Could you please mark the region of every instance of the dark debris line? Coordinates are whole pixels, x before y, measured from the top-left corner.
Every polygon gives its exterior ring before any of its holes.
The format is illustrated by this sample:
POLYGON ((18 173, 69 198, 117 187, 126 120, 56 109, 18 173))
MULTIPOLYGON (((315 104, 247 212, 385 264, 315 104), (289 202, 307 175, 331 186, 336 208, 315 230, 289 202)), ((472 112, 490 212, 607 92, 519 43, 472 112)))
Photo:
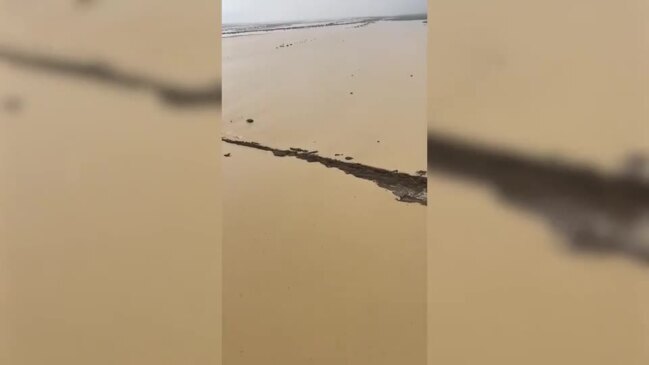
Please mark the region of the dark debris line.
POLYGON ((294 157, 308 162, 321 164, 329 168, 335 168, 355 177, 372 181, 381 187, 390 191, 396 196, 398 201, 413 203, 417 203, 423 205, 427 205, 427 178, 424 176, 418 176, 396 171, 392 171, 358 163, 343 161, 318 155, 316 151, 309 151, 298 148, 292 148, 287 150, 274 148, 263 145, 256 142, 245 141, 223 137, 222 141, 228 143, 270 152, 279 157, 294 157))

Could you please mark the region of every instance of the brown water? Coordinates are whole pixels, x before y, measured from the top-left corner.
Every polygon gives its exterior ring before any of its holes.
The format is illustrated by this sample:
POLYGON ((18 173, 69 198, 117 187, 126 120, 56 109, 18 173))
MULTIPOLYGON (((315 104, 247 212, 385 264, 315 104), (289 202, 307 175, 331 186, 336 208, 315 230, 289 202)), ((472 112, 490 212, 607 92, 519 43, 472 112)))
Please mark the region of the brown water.
POLYGON ((426 98, 426 28, 421 21, 381 22, 357 29, 350 25, 310 29, 271 32, 263 35, 250 35, 223 39, 224 106, 223 113, 225 134, 281 148, 296 147, 313 150, 332 157, 337 153, 348 155, 363 163, 413 173, 418 170, 425 170, 426 162, 425 128, 426 98), (248 118, 256 120, 253 124, 245 123, 248 118), (276 47, 290 43, 290 47, 276 47))
MULTIPOLYGON (((219 196, 218 111, 169 110, 152 95, 98 86, 87 81, 18 69, 0 62, 0 99, 21 98, 20 111, 0 110, 0 364, 140 364, 219 363, 219 196)), ((232 157, 225 162, 225 233, 241 244, 226 246, 225 280, 225 355, 228 363, 421 363, 425 310, 422 306, 424 260, 422 207, 395 202, 391 195, 371 184, 319 166, 227 146, 232 157)), ((554 154, 612 169, 630 152, 647 150, 647 1, 527 2, 499 1, 462 3, 446 1, 430 3, 429 114, 430 127, 540 155, 554 154)), ((560 238, 534 217, 497 201, 488 189, 437 176, 430 181, 428 272, 428 344, 430 364, 548 364, 645 364, 649 359, 648 268, 623 258, 587 258, 565 252, 560 238)), ((218 5, 211 2, 180 6, 178 2, 106 1, 80 10, 65 1, 1 1, 0 42, 5 45, 79 59, 104 60, 122 69, 192 85, 217 76, 218 5)), ((389 154, 369 145, 381 130, 398 130, 381 126, 366 138, 344 133, 342 140, 367 139, 363 145, 320 140, 322 151, 348 153, 378 164, 389 154)), ((403 159, 386 160, 386 167, 420 169, 419 144, 403 159)), ((403 127, 403 136, 383 136, 395 152, 411 132, 403 127)), ((307 129, 293 139, 268 139, 280 145, 306 143, 307 129)), ((406 83, 398 72, 390 80, 406 83)))
MULTIPOLYGON (((649 153, 648 112, 649 50, 647 20, 649 5, 648 1, 551 1, 521 2, 502 0, 494 2, 431 2, 429 25, 429 128, 500 147, 505 146, 531 155, 557 157, 607 170, 617 169, 629 153, 649 153)), ((568 252, 561 236, 556 235, 545 222, 498 199, 487 187, 469 184, 435 174, 429 180, 428 236, 429 306, 429 364, 461 364, 643 364, 649 361, 649 267, 632 260, 613 256, 592 257, 568 252)))
POLYGON ((294 159, 275 157, 269 153, 238 147, 223 147, 233 155, 224 161, 224 265, 224 364, 282 363, 287 364, 320 364, 343 363, 366 364, 421 363, 425 362, 425 206, 396 202, 391 195, 375 187, 372 182, 355 179, 336 170, 294 159))
MULTIPOLYGON (((154 94, 98 84, 87 79, 9 65, 0 59, 0 101, 18 97, 22 102, 19 110, 0 109, 0 363, 16 365, 39 364, 220 364, 220 278, 219 109, 174 109, 164 105, 154 94)), ((219 5, 211 1, 192 2, 191 6, 173 1, 98 1, 80 9, 70 1, 5 1, 0 2, 0 44, 11 49, 29 51, 69 60, 100 61, 128 72, 190 86, 219 78, 219 5)))
MULTIPOLYGON (((224 330, 224 364, 424 364, 426 352, 426 283, 425 206, 396 201, 392 193, 368 182, 315 163, 224 143, 222 152, 231 156, 224 159, 224 330)), ((425 56, 423 52, 425 29, 421 22, 376 23, 363 28, 339 27, 290 31, 223 39, 224 134, 283 148, 296 147, 314 150, 329 158, 341 152, 361 162, 413 173, 425 167, 425 56), (295 46, 275 48, 285 42, 295 42, 295 46), (388 80, 393 84, 388 88, 382 83, 388 80), (302 39, 315 39, 301 44, 302 39)))

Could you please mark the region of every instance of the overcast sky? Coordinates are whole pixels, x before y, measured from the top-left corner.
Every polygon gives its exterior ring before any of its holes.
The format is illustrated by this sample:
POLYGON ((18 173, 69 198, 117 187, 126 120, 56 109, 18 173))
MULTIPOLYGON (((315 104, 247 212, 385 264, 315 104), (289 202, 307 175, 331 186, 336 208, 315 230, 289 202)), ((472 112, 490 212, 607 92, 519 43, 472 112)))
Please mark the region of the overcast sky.
POLYGON ((223 8, 223 23, 269 22, 293 20, 331 19, 364 16, 395 15, 425 13, 427 0, 222 0, 223 8))

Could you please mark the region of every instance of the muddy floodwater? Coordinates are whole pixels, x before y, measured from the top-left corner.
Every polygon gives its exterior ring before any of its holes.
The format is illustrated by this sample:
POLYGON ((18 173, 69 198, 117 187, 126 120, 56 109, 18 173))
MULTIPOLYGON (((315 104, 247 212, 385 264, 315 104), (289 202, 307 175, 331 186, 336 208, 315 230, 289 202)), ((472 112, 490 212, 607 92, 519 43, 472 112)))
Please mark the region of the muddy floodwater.
POLYGON ((224 362, 232 364, 253 364, 264 362, 295 364, 305 363, 324 364, 348 362, 355 363, 389 364, 401 361, 414 364, 425 362, 425 206, 399 202, 369 181, 352 178, 339 171, 293 159, 275 157, 270 153, 235 146, 226 148, 232 155, 224 161, 224 229, 224 344, 224 362))
POLYGON ((179 106, 165 102, 154 86, 169 85, 185 90, 200 89, 220 79, 219 58, 218 4, 212 1, 184 2, 132 1, 6 1, 0 2, 0 363, 16 365, 59 364, 218 364, 220 360, 220 280, 219 105, 179 106), (129 87, 133 81, 146 87, 129 87))
POLYGON ((223 38, 223 113, 224 243, 223 262, 224 364, 424 364, 426 353, 426 238, 425 175, 426 162, 425 83, 425 24, 420 20, 364 22, 359 21, 331 26, 236 34, 223 38))
MULTIPOLYGON (((520 184, 526 179, 516 179, 517 190, 500 190, 496 178, 466 179, 466 174, 447 173, 449 169, 429 172, 428 239, 428 324, 429 364, 614 364, 643 364, 649 361, 649 266, 635 254, 608 251, 572 250, 571 239, 555 227, 594 212, 595 204, 584 204, 583 194, 557 196, 557 186, 544 186, 542 177, 533 184, 520 184), (549 203, 565 209, 547 210, 549 203), (534 193, 525 197, 525 185, 534 193), (533 201, 543 193, 546 199, 533 201)), ((649 154, 648 103, 649 91, 648 2, 643 0, 614 2, 564 1, 525 2, 502 0, 486 3, 475 1, 460 4, 449 0, 430 4, 428 124, 431 132, 494 148, 538 161, 556 161, 592 171, 618 176, 628 156, 649 154)), ((609 228, 606 216, 594 215, 595 229, 609 228)), ((646 225, 632 227, 646 236, 646 225)))

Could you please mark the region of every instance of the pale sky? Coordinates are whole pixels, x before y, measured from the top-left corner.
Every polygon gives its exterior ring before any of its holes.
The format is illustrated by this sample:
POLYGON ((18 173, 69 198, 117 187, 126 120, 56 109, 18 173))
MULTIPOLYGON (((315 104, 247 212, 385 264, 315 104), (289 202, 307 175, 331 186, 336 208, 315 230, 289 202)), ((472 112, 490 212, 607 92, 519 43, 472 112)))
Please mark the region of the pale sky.
POLYGON ((331 19, 366 16, 396 15, 426 13, 427 0, 222 0, 223 12, 223 23, 273 22, 280 21, 326 19, 331 19))

